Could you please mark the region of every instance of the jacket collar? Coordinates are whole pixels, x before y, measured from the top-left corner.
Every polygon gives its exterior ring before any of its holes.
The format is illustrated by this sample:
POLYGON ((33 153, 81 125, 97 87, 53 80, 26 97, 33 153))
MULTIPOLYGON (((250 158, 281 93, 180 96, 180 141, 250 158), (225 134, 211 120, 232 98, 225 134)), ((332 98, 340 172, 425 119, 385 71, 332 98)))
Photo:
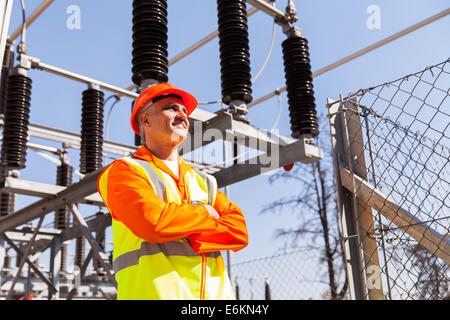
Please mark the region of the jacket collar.
MULTIPOLYGON (((145 145, 139 148, 133 155, 134 157, 154 163, 157 167, 171 176, 176 180, 179 180, 173 173, 166 165, 163 161, 151 153, 145 145)), ((178 156, 179 174, 179 178, 184 177, 187 171, 191 169, 193 166, 185 162, 182 157, 178 156)))

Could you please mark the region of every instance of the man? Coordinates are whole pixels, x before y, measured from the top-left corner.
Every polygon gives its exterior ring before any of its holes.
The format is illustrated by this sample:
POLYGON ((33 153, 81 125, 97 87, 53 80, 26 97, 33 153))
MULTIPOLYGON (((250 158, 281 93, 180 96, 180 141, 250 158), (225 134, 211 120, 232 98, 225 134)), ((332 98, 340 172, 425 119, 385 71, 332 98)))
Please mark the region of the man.
POLYGON ((167 83, 161 83, 145 89, 136 100, 131 117, 131 125, 134 131, 143 138, 143 145, 132 156, 116 160, 107 167, 98 179, 98 190, 113 218, 112 223, 114 248, 113 255, 113 266, 118 286, 118 299, 234 299, 232 288, 219 250, 237 251, 247 246, 248 236, 244 217, 240 209, 217 190, 217 184, 214 178, 187 164, 178 154, 178 147, 187 136, 189 127, 188 117, 197 106, 197 101, 192 95, 167 83))

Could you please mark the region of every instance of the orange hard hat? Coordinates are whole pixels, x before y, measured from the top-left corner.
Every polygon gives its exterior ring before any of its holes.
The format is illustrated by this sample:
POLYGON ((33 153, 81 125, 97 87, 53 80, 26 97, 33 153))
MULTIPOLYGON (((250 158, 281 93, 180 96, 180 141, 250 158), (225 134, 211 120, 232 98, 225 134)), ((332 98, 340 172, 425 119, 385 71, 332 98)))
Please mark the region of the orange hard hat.
POLYGON ((172 85, 168 83, 160 83, 147 88, 139 95, 134 104, 132 113, 131 118, 131 126, 133 130, 136 134, 140 135, 140 133, 136 116, 139 110, 146 104, 154 98, 160 96, 164 95, 175 94, 181 97, 184 105, 186 107, 188 116, 192 113, 197 106, 198 102, 197 102, 196 98, 189 93, 179 89, 172 85))

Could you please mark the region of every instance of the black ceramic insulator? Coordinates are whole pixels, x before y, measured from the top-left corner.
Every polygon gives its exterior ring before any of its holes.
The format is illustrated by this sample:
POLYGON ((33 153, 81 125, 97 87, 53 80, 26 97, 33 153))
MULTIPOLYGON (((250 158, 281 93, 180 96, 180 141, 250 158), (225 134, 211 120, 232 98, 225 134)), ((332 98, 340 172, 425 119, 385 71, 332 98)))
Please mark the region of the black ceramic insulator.
POLYGON ((222 99, 223 103, 227 104, 235 100, 243 101, 247 104, 252 101, 249 46, 247 20, 246 4, 246 0, 218 0, 218 25, 220 53, 221 77, 222 99))
POLYGON ((297 36, 286 39, 282 42, 285 76, 290 116, 291 129, 293 138, 298 138, 304 134, 309 134, 313 136, 317 136, 319 132, 318 127, 318 121, 316 111, 311 69, 309 55, 308 43, 306 39, 302 37, 297 36))
POLYGON ((168 30, 167 25, 167 0, 133 0, 132 39, 132 79, 133 83, 139 86, 142 80, 151 79, 161 82, 168 82, 168 68, 167 35, 168 30))
POLYGON ((15 194, 13 193, 0 193, 0 216, 5 216, 13 213, 14 212, 15 200, 15 194))
POLYGON ((75 250, 75 254, 74 265, 78 266, 80 268, 82 267, 85 257, 85 240, 83 236, 76 238, 75 250))
MULTIPOLYGON (((72 179, 73 167, 65 163, 64 163, 57 167, 57 175, 56 184, 60 186, 68 186, 72 184, 72 179)), ((68 226, 70 214, 70 209, 66 205, 65 207, 57 209, 55 213, 55 217, 54 226, 57 229, 64 229, 68 226)))
POLYGON ((103 138, 103 117, 104 105, 103 92, 95 89, 88 89, 83 92, 82 103, 82 113, 81 136, 80 165, 80 172, 84 174, 94 171, 100 168, 102 164, 103 138))
POLYGON ((11 48, 12 44, 11 45, 8 41, 5 47, 4 55, 1 72, 0 91, 0 113, 3 115, 6 102, 6 88, 7 80, 11 70, 12 70, 14 61, 14 52, 11 48))
POLYGON ((30 112, 31 90, 31 86, 32 80, 25 76, 18 74, 13 74, 8 77, 7 83, 6 106, 4 116, 4 124, 2 150, 2 164, 14 168, 24 168, 26 160, 26 146, 28 135, 29 116, 30 112))

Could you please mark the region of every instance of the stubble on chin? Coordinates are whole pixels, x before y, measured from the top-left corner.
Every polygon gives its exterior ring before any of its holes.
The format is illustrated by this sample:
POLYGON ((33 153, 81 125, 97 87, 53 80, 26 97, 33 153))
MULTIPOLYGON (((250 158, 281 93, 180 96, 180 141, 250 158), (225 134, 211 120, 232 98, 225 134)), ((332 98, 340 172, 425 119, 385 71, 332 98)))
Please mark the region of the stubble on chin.
POLYGON ((171 135, 171 141, 175 143, 181 143, 186 139, 188 132, 188 130, 186 129, 178 129, 178 128, 174 130, 173 131, 171 135))

